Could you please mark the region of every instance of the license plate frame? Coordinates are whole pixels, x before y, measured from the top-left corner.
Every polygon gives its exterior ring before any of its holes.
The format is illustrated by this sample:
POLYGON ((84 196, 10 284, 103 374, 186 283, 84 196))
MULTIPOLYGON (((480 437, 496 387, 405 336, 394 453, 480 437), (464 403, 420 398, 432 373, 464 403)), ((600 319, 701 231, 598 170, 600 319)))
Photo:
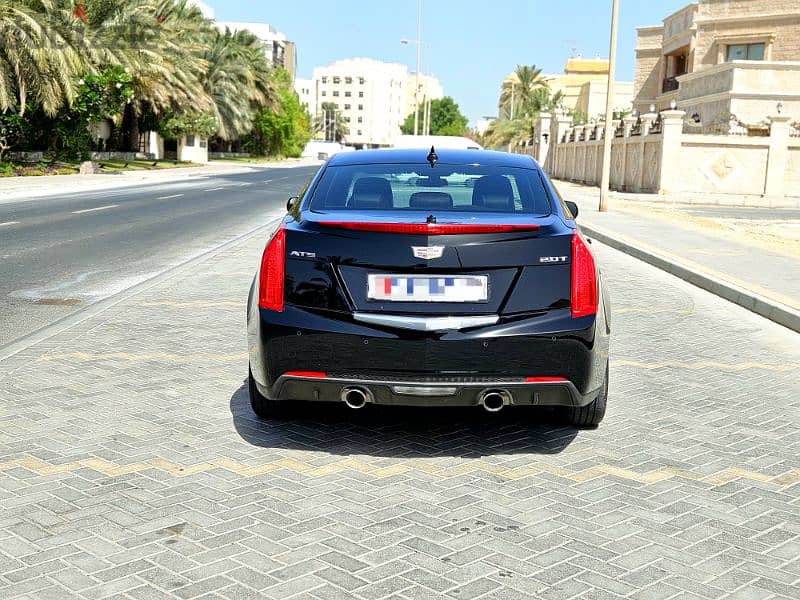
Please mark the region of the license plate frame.
POLYGON ((367 300, 374 302, 459 303, 487 303, 489 299, 489 275, 451 275, 435 274, 431 275, 374 273, 367 276, 367 300))

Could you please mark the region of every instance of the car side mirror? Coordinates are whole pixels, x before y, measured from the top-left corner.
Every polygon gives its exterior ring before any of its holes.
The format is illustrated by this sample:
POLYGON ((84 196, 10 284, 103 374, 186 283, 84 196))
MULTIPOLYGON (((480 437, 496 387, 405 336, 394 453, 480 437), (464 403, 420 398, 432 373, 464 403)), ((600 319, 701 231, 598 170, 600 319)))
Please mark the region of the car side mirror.
POLYGON ((289 198, 286 205, 287 211, 291 212, 296 205, 299 201, 299 197, 295 196, 289 198))
POLYGON ((578 206, 575 202, 571 201, 565 201, 565 203, 573 217, 573 218, 577 218, 579 211, 578 206))

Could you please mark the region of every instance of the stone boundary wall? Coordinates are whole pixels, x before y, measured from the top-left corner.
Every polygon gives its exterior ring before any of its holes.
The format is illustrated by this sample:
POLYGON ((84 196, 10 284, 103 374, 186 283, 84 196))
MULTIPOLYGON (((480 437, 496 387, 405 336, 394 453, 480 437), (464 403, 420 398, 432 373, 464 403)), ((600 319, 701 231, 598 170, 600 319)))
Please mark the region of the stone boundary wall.
MULTIPOLYGON (((685 111, 668 110, 624 119, 614 123, 610 180, 612 189, 625 192, 665 194, 682 193, 753 195, 753 205, 782 206, 782 199, 800 197, 800 138, 790 116, 776 115, 769 118, 769 136, 725 135, 683 133, 685 111), (769 198, 768 203, 754 198, 769 198)), ((541 113, 534 129, 534 143, 524 151, 538 160, 552 178, 598 186, 601 180, 603 143, 606 132, 604 123, 572 126, 571 117, 557 111, 554 115, 541 113)))

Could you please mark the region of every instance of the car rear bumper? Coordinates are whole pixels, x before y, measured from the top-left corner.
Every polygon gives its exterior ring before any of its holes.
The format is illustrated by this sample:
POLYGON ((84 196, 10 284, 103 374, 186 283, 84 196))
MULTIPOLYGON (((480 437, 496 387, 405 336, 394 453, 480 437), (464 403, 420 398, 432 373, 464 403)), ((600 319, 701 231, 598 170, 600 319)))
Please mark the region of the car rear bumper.
POLYGON ((362 390, 367 404, 442 407, 484 406, 486 397, 494 392, 503 398, 503 405, 546 406, 584 406, 596 398, 600 390, 595 390, 587 394, 581 394, 572 382, 565 380, 542 382, 529 382, 499 378, 473 378, 469 381, 463 381, 464 378, 396 377, 389 379, 370 378, 364 379, 344 376, 308 377, 300 375, 287 374, 279 377, 273 386, 269 387, 256 384, 262 394, 276 400, 344 402, 348 390, 362 390))

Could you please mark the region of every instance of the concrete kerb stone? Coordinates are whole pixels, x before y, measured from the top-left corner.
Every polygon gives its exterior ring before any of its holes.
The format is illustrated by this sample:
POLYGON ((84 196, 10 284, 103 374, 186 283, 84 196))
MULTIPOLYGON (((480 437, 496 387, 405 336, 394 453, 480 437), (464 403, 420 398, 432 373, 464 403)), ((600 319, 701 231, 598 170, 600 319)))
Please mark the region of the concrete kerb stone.
POLYGON ((648 251, 630 242, 622 240, 610 233, 602 231, 591 225, 581 224, 581 230, 590 237, 602 243, 654 266, 727 300, 796 332, 800 332, 800 312, 770 299, 709 275, 690 268, 677 262, 648 251))

